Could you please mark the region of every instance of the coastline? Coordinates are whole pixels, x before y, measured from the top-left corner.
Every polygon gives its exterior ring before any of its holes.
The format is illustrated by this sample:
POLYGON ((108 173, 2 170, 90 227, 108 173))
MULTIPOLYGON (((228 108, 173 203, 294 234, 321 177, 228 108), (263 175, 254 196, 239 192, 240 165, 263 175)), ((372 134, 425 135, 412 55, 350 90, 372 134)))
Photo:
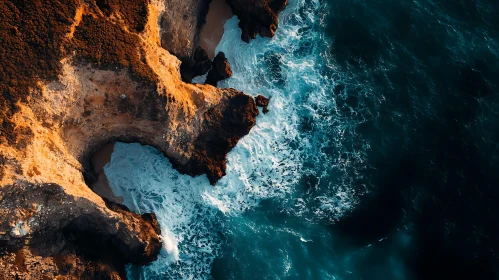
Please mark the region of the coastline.
MULTIPOLYGON (((223 0, 214 0, 210 3, 207 16, 206 17, 206 22, 201 29, 199 37, 199 46, 205 50, 211 60, 214 58, 216 48, 221 40, 224 32, 224 23, 233 16, 230 6, 223 0)), ((123 203, 123 197, 119 197, 115 195, 109 183, 103 168, 111 159, 115 143, 115 142, 106 144, 91 157, 91 161, 94 173, 97 177, 97 179, 90 187, 95 193, 112 201, 118 203, 123 203)))
POLYGON ((104 171, 104 166, 111 160, 111 156, 114 150, 115 142, 106 144, 98 151, 92 156, 91 161, 93 168, 94 173, 97 177, 97 181, 89 187, 97 194, 102 197, 104 197, 116 203, 123 203, 123 197, 119 197, 115 195, 110 185, 106 175, 104 171))
MULTIPOLYGON (((66 277, 101 279, 126 279, 125 264, 146 265, 157 259, 162 246, 160 224, 154 213, 137 214, 129 210, 113 192, 105 175, 104 167, 110 160, 114 145, 111 141, 131 141, 155 147, 167 157, 178 172, 192 176, 205 174, 212 185, 225 175, 227 154, 254 126, 259 112, 252 97, 234 89, 194 84, 182 81, 180 72, 181 54, 171 50, 177 47, 188 54, 193 44, 192 34, 200 34, 201 24, 180 24, 186 20, 201 23, 199 14, 185 12, 196 10, 198 2, 173 2, 178 11, 165 18, 165 7, 158 2, 128 0, 86 3, 75 0, 63 3, 59 0, 47 1, 45 10, 36 9, 37 0, 12 10, 13 0, 6 0, 0 7, 9 20, 0 22, 0 30, 7 30, 5 51, 0 53, 3 63, 10 67, 3 67, 6 77, 16 77, 6 83, 0 104, 2 127, 0 131, 0 197, 7 198, 0 201, 0 264, 9 279, 30 279, 66 277), (32 64, 23 72, 24 63, 15 63, 22 53, 28 53, 32 64), (24 14, 29 15, 32 21, 15 21, 24 14), (50 45, 45 39, 53 32, 50 45), (32 33, 39 34, 34 44, 32 33), (31 29, 31 34, 18 31, 31 29), (55 10, 59 13, 46 13, 55 10)), ((223 34, 223 26, 232 14, 223 0, 216 0, 209 11, 202 41, 210 43, 209 51, 211 58, 223 34)), ((248 13, 256 8, 246 3, 248 13)))

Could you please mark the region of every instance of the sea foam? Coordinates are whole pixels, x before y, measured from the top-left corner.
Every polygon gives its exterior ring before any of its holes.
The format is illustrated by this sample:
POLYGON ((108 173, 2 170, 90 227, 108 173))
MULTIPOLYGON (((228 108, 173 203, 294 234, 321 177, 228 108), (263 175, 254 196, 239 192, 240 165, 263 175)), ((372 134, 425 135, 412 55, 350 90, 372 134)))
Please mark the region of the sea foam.
MULTIPOLYGON (((311 222, 334 221, 355 205, 357 193, 350 185, 353 179, 351 165, 362 163, 365 150, 349 149, 348 142, 354 124, 342 116, 331 91, 335 84, 334 69, 324 52, 328 48, 322 34, 321 17, 317 14, 323 7, 319 1, 310 2, 291 0, 288 6, 279 16, 280 24, 275 37, 271 39, 259 37, 247 44, 240 40, 241 32, 237 25, 239 20, 235 17, 225 23, 225 32, 217 50, 225 52, 233 71, 232 78, 219 83, 219 87, 232 87, 251 95, 262 94, 270 98, 269 113, 257 116, 257 122, 248 135, 242 138, 227 157, 227 174, 215 186, 211 186, 205 176, 192 177, 179 174, 166 159, 155 148, 133 144, 117 143, 110 163, 105 166, 105 172, 116 195, 124 197, 124 203, 137 213, 155 211, 162 230, 165 247, 157 262, 141 269, 143 279, 209 279, 212 261, 220 254, 221 237, 234 234, 229 219, 256 207, 265 199, 278 200, 283 211, 311 222), (309 190, 303 187, 303 180, 307 177, 317 178, 309 190)), ((293 265, 286 262, 286 271, 293 265)))

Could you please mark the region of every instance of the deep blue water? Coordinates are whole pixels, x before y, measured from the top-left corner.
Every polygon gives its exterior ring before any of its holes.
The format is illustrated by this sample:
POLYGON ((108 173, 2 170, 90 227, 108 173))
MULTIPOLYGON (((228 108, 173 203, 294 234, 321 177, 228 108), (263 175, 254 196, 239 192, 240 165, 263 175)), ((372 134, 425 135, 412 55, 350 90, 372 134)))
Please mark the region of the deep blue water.
POLYGON ((105 171, 114 190, 125 197, 125 203, 137 212, 152 211, 158 214, 166 246, 158 261, 149 267, 128 269, 133 279, 493 279, 499 277, 499 191, 498 186, 499 100, 499 0, 470 0, 290 0, 289 6, 280 15, 280 26, 274 39, 258 38, 249 44, 241 42, 236 17, 227 22, 224 36, 217 50, 226 52, 235 76, 220 84, 254 95, 261 94, 271 97, 270 112, 259 116, 255 127, 228 156, 228 174, 212 188, 204 176, 194 178, 178 174, 157 150, 137 144, 118 144, 105 171))

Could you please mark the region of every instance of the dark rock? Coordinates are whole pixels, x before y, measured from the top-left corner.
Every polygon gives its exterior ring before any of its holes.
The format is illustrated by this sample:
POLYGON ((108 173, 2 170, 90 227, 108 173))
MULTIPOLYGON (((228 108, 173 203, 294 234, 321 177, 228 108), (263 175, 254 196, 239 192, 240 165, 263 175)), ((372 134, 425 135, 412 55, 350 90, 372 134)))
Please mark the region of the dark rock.
POLYGON ((105 200, 107 209, 102 210, 92 201, 66 194, 63 188, 56 184, 32 184, 25 182, 18 183, 0 188, 0 196, 13 198, 0 201, 0 208, 2 212, 2 219, 0 225, 0 248, 3 252, 0 256, 0 263, 4 272, 11 271, 18 274, 18 279, 39 279, 63 277, 82 279, 126 279, 125 265, 129 263, 140 265, 156 260, 162 246, 160 239, 160 231, 157 220, 154 214, 139 215, 131 212, 124 206, 105 200), (13 227, 11 221, 16 223, 13 227))
POLYGON ((269 102, 269 99, 261 95, 258 95, 255 99, 256 105, 260 107, 264 107, 268 106, 269 102))
POLYGON ((286 7, 288 0, 226 0, 227 3, 231 8, 234 14, 237 15, 240 21, 239 26, 242 30, 241 40, 248 42, 252 39, 256 38, 256 35, 259 34, 264 37, 273 37, 278 26, 278 14, 286 7))
POLYGON ((213 60, 211 69, 209 72, 205 83, 210 85, 217 86, 218 81, 220 81, 228 78, 232 76, 232 71, 229 63, 223 52, 219 52, 213 60))
POLYGON ((256 106, 261 107, 263 107, 262 111, 265 115, 269 110, 268 109, 268 106, 270 99, 265 97, 261 95, 257 95, 259 96, 255 97, 256 106))
POLYGON ((232 89, 228 89, 233 93, 225 102, 221 102, 219 106, 212 108, 205 113, 204 120, 202 126, 202 131, 195 142, 195 151, 187 164, 183 165, 173 164, 180 172, 192 175, 206 174, 212 185, 225 175, 226 161, 226 155, 237 143, 240 138, 248 134, 250 130, 256 123, 256 117, 259 113, 252 97, 232 89))
POLYGON ((200 75, 204 75, 211 67, 211 61, 208 56, 205 50, 200 47, 198 47, 194 53, 193 57, 183 57, 179 59, 182 61, 180 68, 181 77, 184 82, 192 82, 193 78, 200 75))

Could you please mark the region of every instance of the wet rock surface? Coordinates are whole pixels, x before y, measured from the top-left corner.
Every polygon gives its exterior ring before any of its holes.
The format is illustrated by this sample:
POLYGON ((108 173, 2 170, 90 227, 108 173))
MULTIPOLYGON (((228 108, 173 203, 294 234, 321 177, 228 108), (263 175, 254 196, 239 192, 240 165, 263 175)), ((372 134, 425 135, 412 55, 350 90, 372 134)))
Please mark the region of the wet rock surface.
POLYGON ((222 80, 229 78, 232 76, 232 71, 230 67, 229 63, 223 52, 219 52, 215 57, 211 65, 211 69, 208 73, 207 78, 205 83, 210 85, 217 86, 217 83, 222 80))
POLYGON ((267 113, 268 111, 268 107, 270 99, 265 97, 266 96, 258 95, 259 96, 255 97, 256 106, 264 108, 262 110, 263 113, 267 113))

